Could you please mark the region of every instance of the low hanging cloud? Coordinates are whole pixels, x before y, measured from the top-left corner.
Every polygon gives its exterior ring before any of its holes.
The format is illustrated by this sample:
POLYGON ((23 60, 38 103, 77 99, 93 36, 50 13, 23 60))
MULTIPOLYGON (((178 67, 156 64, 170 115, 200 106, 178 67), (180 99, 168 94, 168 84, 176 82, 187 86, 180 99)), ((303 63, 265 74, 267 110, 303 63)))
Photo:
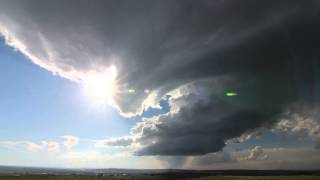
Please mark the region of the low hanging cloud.
POLYGON ((319 149, 320 147, 320 120, 319 107, 317 106, 300 106, 292 108, 285 111, 283 115, 279 121, 272 130, 272 131, 276 133, 280 133, 288 135, 292 135, 300 139, 310 139, 314 144, 315 148, 319 149), (300 108, 297 111, 296 108, 300 108))
POLYGON ((213 153, 203 155, 191 156, 163 156, 158 159, 167 161, 170 165, 169 168, 176 167, 188 169, 200 168, 209 169, 208 167, 214 166, 218 167, 229 166, 228 169, 237 167, 237 169, 242 168, 241 165, 242 164, 250 163, 259 164, 268 160, 269 156, 268 154, 272 154, 276 153, 281 150, 286 150, 285 148, 281 149, 280 147, 277 152, 277 148, 272 149, 268 148, 263 148, 260 146, 256 146, 251 149, 245 149, 238 151, 231 151, 225 150, 213 153))
POLYGON ((257 146, 255 147, 251 150, 249 155, 247 155, 249 156, 244 159, 248 160, 255 160, 259 159, 264 160, 268 158, 268 155, 264 154, 263 148, 261 146, 257 146))
MULTIPOLYGON (((320 3, 316 0, 302 2, 298 0, 276 0, 256 2, 251 0, 239 1, 235 0, 225 1, 220 0, 178 1, 167 0, 151 1, 144 0, 123 2, 114 0, 90 2, 86 0, 55 1, 47 2, 36 0, 12 0, 0 2, 0 32, 4 37, 8 45, 12 46, 24 54, 34 63, 58 75, 80 83, 85 80, 90 72, 102 73, 113 66, 118 70, 116 80, 118 92, 114 98, 114 104, 125 117, 141 114, 148 107, 158 105, 160 99, 169 94, 170 112, 151 118, 146 118, 132 129, 132 134, 135 138, 135 142, 143 146, 136 154, 143 155, 199 155, 220 151, 229 139, 234 139, 262 127, 272 127, 286 108, 292 104, 315 104, 317 76, 320 38, 318 34, 320 29, 319 17, 320 3), (225 92, 236 92, 239 96, 229 97, 225 96, 225 92), (129 87, 135 89, 135 93, 126 93, 129 87), (146 88, 149 93, 145 93, 146 88)), ((112 145, 128 145, 129 140, 118 144, 114 141, 107 144, 112 145)))
POLYGON ((138 136, 137 141, 148 146, 139 150, 138 155, 200 155, 220 151, 225 145, 225 140, 241 136, 241 134, 274 121, 277 109, 269 114, 264 114, 263 110, 260 106, 252 107, 251 106, 245 107, 241 102, 241 98, 234 98, 228 99, 224 98, 225 86, 223 85, 224 81, 228 82, 228 78, 221 80, 224 78, 217 78, 217 80, 210 80, 211 87, 219 87, 202 92, 205 84, 210 84, 205 81, 198 84, 191 84, 181 89, 180 92, 174 92, 182 95, 178 97, 172 97, 169 103, 173 110, 167 114, 149 119, 145 119, 134 127, 132 131, 133 135, 138 136), (201 96, 197 96, 197 93, 201 93, 201 96), (240 108, 238 104, 243 105, 240 108))
POLYGON ((181 165, 187 169, 192 169, 196 168, 213 170, 211 169, 276 169, 288 169, 290 170, 295 169, 299 170, 304 169, 318 169, 320 162, 320 154, 319 150, 312 148, 301 147, 297 148, 257 148, 255 147, 251 149, 245 149, 240 151, 222 152, 212 153, 205 155, 188 157, 185 164, 181 165), (263 153, 255 160, 248 160, 248 158, 253 151, 259 151, 262 149, 263 153))

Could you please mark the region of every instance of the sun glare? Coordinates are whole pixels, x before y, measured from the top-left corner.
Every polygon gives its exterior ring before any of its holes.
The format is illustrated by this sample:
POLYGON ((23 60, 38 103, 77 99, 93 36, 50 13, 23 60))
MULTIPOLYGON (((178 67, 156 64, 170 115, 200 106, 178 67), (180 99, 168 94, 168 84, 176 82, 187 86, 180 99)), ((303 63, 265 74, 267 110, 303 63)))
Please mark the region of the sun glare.
POLYGON ((96 102, 101 103, 111 103, 116 90, 115 81, 117 75, 117 71, 115 66, 112 66, 106 70, 102 72, 89 72, 84 81, 85 83, 85 89, 88 96, 96 102))

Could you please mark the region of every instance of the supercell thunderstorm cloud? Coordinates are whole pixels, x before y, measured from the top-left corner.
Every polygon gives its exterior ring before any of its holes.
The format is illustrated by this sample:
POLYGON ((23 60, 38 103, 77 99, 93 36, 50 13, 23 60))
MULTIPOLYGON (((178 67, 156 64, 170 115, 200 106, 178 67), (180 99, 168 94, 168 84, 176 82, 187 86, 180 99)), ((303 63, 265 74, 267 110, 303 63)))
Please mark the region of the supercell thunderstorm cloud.
MULTIPOLYGON (((31 0, 0 1, 0 33, 4 36, 6 43, 24 54, 34 63, 62 77, 81 83, 90 72, 102 73, 111 67, 115 67, 117 71, 116 79, 117 91, 113 97, 113 104, 123 116, 130 117, 137 116, 150 107, 159 108, 160 99, 166 99, 170 107, 169 112, 148 118, 144 118, 131 129, 131 140, 126 137, 126 144, 133 142, 141 145, 135 155, 172 155, 176 156, 201 155, 220 151, 225 147, 228 140, 235 139, 263 128, 272 129, 281 129, 278 123, 292 114, 312 117, 314 122, 318 124, 318 116, 314 112, 318 107, 320 87, 320 62, 319 58, 320 40, 320 2, 316 0, 272 0, 266 1, 244 0, 199 0, 195 1, 183 0, 147 0, 131 1, 115 0, 101 1, 71 0, 67 1, 57 0, 53 1, 31 0), (235 92, 236 96, 226 96, 226 92, 235 92), (134 93, 124 93, 129 88, 134 88, 134 93)), ((123 144, 113 140, 113 144, 123 144)), ((120 136, 119 141, 124 142, 120 136)))

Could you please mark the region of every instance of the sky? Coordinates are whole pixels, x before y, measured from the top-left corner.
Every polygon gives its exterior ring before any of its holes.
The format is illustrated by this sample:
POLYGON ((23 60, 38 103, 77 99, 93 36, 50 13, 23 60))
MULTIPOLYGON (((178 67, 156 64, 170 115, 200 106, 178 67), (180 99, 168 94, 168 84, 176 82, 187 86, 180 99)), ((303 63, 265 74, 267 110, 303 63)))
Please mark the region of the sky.
POLYGON ((252 0, 205 0, 193 1, 183 0, 130 1, 74 0, 64 1, 60 0, 47 2, 40 0, 2 0, 0 7, 0 165, 82 168, 124 168, 163 169, 167 168, 188 169, 318 169, 320 165, 320 121, 319 117, 320 65, 319 55, 320 5, 319 1, 273 0, 257 2, 252 0))

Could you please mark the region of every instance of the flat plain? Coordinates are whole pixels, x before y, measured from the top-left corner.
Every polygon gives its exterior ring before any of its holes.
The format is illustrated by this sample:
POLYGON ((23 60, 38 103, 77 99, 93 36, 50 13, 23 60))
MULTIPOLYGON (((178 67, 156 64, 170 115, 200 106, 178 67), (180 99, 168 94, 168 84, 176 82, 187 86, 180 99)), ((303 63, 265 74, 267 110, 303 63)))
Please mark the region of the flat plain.
POLYGON ((302 175, 294 176, 213 176, 191 177, 185 177, 175 176, 174 174, 168 175, 154 174, 156 175, 150 174, 146 175, 142 174, 136 174, 132 175, 127 175, 17 175, 15 176, 11 175, 5 176, 0 176, 0 180, 123 180, 133 179, 140 180, 161 180, 168 179, 166 180, 174 179, 207 180, 320 180, 320 176, 306 176, 302 175))

